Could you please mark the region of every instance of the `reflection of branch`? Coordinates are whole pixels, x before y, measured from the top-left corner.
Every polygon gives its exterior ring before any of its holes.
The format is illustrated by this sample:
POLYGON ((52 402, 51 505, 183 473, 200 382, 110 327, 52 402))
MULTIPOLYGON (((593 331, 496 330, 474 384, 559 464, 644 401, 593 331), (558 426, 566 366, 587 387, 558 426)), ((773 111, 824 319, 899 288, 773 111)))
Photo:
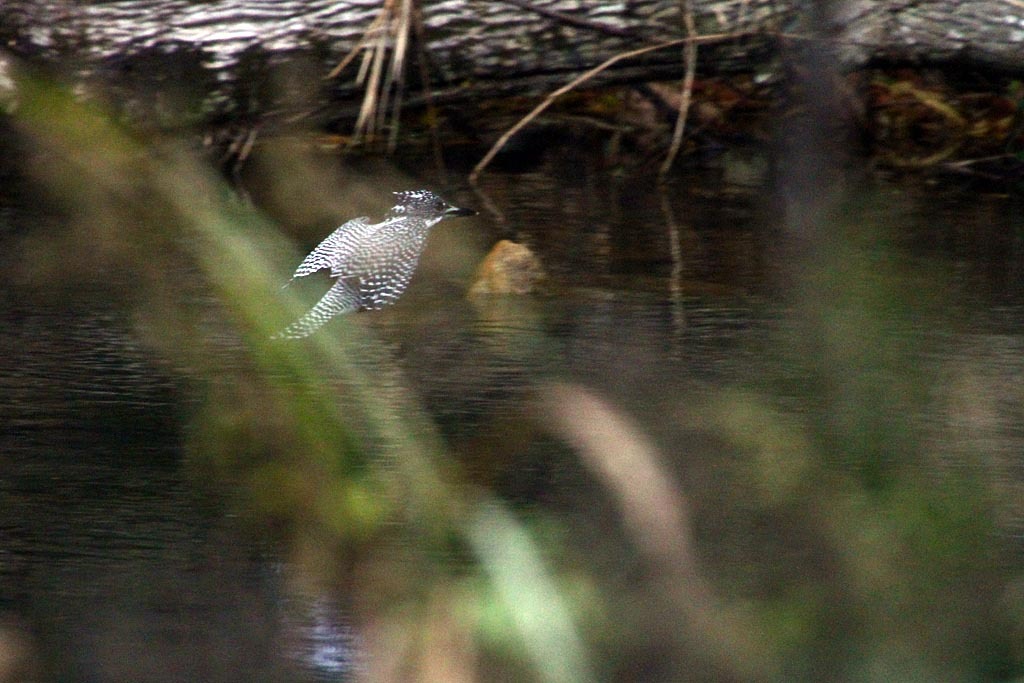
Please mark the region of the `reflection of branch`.
POLYGON ((683 81, 678 113, 669 150, 659 172, 659 179, 664 180, 671 168, 680 147, 690 106, 697 61, 697 33, 690 0, 680 0, 687 37, 691 39, 684 47, 685 72, 683 81))
POLYGON ((507 228, 507 218, 494 203, 486 192, 474 182, 470 187, 480 202, 482 209, 488 213, 494 220, 498 224, 507 228))
POLYGON ((475 183, 481 173, 513 136, 554 103, 557 98, 566 93, 622 60, 643 55, 655 51, 689 43, 710 42, 740 37, 745 34, 729 33, 731 34, 717 34, 671 40, 615 55, 549 94, 544 101, 503 134, 469 175, 469 183, 475 183))
POLYGON ((661 184, 659 193, 661 201, 661 206, 668 230, 669 249, 672 265, 669 283, 669 294, 672 307, 673 331, 673 340, 682 340, 686 322, 685 310, 682 301, 682 287, 681 283, 683 268, 681 242, 679 226, 667 192, 665 186, 661 184))

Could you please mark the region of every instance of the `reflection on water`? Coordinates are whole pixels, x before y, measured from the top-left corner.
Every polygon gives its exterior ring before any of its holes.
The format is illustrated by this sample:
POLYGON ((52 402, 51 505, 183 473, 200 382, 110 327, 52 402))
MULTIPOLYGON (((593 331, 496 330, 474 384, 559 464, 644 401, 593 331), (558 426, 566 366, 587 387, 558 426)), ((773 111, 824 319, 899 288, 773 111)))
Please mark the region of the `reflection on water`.
MULTIPOLYGON (((537 432, 530 398, 539 383, 557 379, 578 381, 625 405, 663 449, 698 509, 697 537, 715 570, 749 584, 768 580, 748 571, 749 549, 794 542, 722 505, 730 458, 701 430, 699 410, 725 387, 769 386, 780 410, 806 414, 806 370, 776 345, 803 334, 775 293, 787 273, 777 231, 752 197, 722 195, 703 178, 689 178, 661 196, 646 179, 620 178, 597 172, 571 173, 554 162, 550 168, 516 176, 486 175, 484 190, 502 214, 472 225, 439 230, 406 299, 393 309, 355 319, 380 344, 363 358, 378 394, 387 395, 389 382, 410 384, 472 480, 524 504, 550 505, 572 522, 574 531, 598 549, 610 546, 608 510, 589 507, 591 482, 565 450, 537 432), (476 253, 507 234, 532 245, 553 277, 548 290, 532 298, 465 300, 460 281, 475 263, 451 266, 449 253, 476 253)), ((122 285, 85 289, 24 278, 25 236, 54 228, 49 216, 31 212, 9 195, 0 214, 5 287, 0 303, 0 614, 13 615, 31 642, 44 675, 67 680, 237 680, 240 670, 251 680, 337 679, 353 670, 355 638, 335 602, 297 587, 279 548, 240 520, 224 487, 201 482, 182 461, 201 386, 219 382, 146 343, 145 322, 122 285)), ((978 450, 998 455, 994 472, 1003 488, 1019 489, 1024 396, 1024 311, 1015 226, 998 205, 963 199, 940 212, 927 197, 887 206, 884 223, 898 229, 897 256, 951 278, 942 284, 950 315, 922 317, 912 337, 929 341, 919 358, 973 398, 967 405, 940 396, 921 420, 952 457, 978 450)), ((207 349, 223 372, 242 365, 243 341, 228 332, 207 349)), ((189 305, 217 314, 211 298, 200 296, 189 305)), ((1011 508, 1007 529, 1024 530, 1024 520, 1011 508)), ((188 263, 167 278, 187 278, 188 263)))

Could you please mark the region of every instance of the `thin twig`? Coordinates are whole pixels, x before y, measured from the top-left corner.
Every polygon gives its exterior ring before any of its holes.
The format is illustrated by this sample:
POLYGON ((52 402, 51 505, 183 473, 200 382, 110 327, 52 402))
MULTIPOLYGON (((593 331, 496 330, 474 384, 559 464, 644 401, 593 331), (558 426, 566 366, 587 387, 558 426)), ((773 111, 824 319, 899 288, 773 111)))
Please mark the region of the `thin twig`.
POLYGON ((680 148, 691 101, 697 61, 697 33, 692 11, 690 0, 680 0, 687 37, 691 39, 684 47, 685 73, 681 88, 680 103, 672 138, 668 153, 659 171, 659 180, 664 181, 674 162, 680 148))
POLYGON ((469 177, 469 183, 475 183, 480 174, 509 140, 512 137, 550 106, 557 98, 622 60, 682 44, 691 39, 685 38, 665 42, 616 55, 606 60, 565 85, 552 92, 536 107, 499 138, 485 156, 474 168, 469 177))
POLYGON ((726 34, 712 34, 671 40, 615 55, 549 94, 544 101, 521 119, 500 137, 480 162, 475 166, 468 179, 470 183, 475 183, 481 173, 512 137, 554 103, 557 98, 575 88, 620 61, 652 52, 681 45, 689 42, 698 43, 712 42, 742 37, 748 33, 730 33, 726 34))

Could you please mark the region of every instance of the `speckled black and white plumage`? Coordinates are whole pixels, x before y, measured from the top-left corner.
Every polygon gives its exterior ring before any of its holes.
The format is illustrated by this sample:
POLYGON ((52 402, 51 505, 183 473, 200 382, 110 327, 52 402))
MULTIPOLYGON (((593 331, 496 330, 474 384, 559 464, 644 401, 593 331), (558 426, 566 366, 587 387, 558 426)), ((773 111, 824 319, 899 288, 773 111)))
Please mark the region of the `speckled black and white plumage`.
POLYGON ((301 318, 277 334, 273 338, 301 338, 311 334, 336 315, 361 309, 378 310, 397 301, 411 280, 431 228, 446 217, 472 215, 474 211, 453 207, 429 190, 395 192, 397 202, 380 223, 371 224, 366 216, 348 221, 323 240, 303 261, 295 271, 292 280, 326 269, 336 282, 313 308, 301 318))

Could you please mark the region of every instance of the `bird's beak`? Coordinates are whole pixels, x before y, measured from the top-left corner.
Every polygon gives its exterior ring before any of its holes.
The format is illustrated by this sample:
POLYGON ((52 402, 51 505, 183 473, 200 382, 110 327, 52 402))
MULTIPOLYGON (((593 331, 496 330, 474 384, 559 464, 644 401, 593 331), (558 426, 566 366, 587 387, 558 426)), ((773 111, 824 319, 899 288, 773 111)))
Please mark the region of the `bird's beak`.
POLYGON ((443 212, 448 216, 470 216, 477 215, 476 211, 471 209, 455 207, 450 207, 443 212))

